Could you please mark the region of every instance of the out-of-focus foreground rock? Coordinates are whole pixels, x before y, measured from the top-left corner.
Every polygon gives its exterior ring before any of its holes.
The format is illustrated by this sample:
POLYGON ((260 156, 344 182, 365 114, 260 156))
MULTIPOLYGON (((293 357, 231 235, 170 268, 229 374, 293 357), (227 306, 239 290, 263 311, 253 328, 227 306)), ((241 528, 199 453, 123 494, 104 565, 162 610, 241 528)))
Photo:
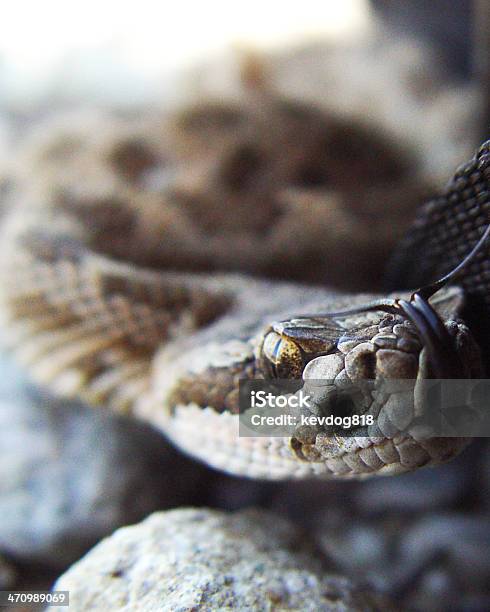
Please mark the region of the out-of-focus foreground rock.
MULTIPOLYGON (((181 509, 155 514, 136 526, 124 528, 102 542, 58 580, 54 589, 70 591, 70 609, 76 612, 91 610, 102 612, 140 610, 146 612, 180 610, 282 610, 341 612, 358 612, 390 609, 372 592, 356 585, 348 579, 334 574, 303 533, 287 521, 262 511, 247 511, 235 514, 226 514, 210 510, 181 509)), ((57 606, 51 610, 63 610, 57 606)))

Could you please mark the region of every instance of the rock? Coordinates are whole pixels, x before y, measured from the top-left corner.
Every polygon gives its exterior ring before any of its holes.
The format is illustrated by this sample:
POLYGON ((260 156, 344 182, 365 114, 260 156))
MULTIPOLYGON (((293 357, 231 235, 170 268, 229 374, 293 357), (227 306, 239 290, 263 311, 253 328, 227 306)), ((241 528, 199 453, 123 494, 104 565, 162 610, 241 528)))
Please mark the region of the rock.
MULTIPOLYGON (((479 468, 476 472, 478 475, 477 489, 478 495, 486 509, 490 511, 490 445, 488 440, 479 440, 478 450, 481 451, 479 455, 475 457, 475 463, 479 468)), ((476 446, 474 443, 472 447, 476 446)))
MULTIPOLYGON (((349 579, 333 574, 326 561, 291 523, 263 511, 247 510, 232 515, 205 509, 179 509, 153 515, 138 525, 121 529, 99 544, 55 582, 54 590, 70 590, 70 610, 74 612, 88 610, 104 612, 122 610, 160 611, 191 610, 210 611, 226 609, 241 610, 277 610, 326 611, 383 610, 385 604, 373 593, 354 585, 349 579)), ((64 610, 60 606, 49 610, 64 610)))
POLYGON ((414 524, 400 531, 400 541, 397 551, 399 559, 403 560, 398 573, 405 585, 406 596, 409 600, 411 609, 439 612, 441 608, 441 598, 450 603, 450 610, 487 610, 490 599, 490 565, 489 561, 490 533, 490 520, 488 516, 466 513, 453 513, 439 514, 435 513, 421 519, 414 524), (407 593, 407 585, 411 590, 407 593))
POLYGON ((209 471, 183 457, 167 445, 163 437, 149 427, 124 418, 117 418, 100 410, 92 410, 75 402, 53 400, 28 384, 19 370, 3 358, 0 362, 0 485, 0 549, 16 561, 47 564, 53 567, 64 568, 78 558, 100 539, 122 525, 140 520, 152 511, 178 504, 194 503, 196 486, 209 471))
POLYGON ((344 572, 351 576, 362 578, 366 581, 372 581, 372 574, 383 574, 390 551, 389 529, 385 529, 376 524, 372 524, 357 518, 352 524, 342 529, 340 521, 336 527, 325 527, 319 530, 317 540, 323 551, 336 562, 337 566, 344 572))
POLYGON ((0 556, 0 590, 7 590, 14 585, 17 577, 15 569, 8 563, 6 559, 0 556))
POLYGON ((408 561, 422 565, 438 558, 448 559, 453 570, 458 577, 466 582, 472 581, 476 585, 488 585, 490 580, 490 517, 485 515, 454 513, 434 514, 420 519, 405 532, 400 548, 401 555, 408 561))
POLYGON ((390 512, 405 513, 425 511, 446 506, 457 501, 464 496, 468 489, 467 483, 468 475, 463 457, 458 457, 454 462, 428 469, 419 470, 393 478, 375 479, 361 483, 355 492, 355 501, 361 513, 365 515, 390 512))
POLYGON ((352 514, 346 522, 344 513, 326 515, 319 519, 315 540, 328 557, 333 559, 340 571, 403 604, 410 610, 438 612, 448 607, 441 608, 441 598, 451 602, 450 610, 487 610, 485 606, 467 607, 467 601, 485 601, 490 598, 490 581, 489 546, 490 520, 488 515, 460 512, 398 513, 389 511, 385 514, 369 517, 352 514))

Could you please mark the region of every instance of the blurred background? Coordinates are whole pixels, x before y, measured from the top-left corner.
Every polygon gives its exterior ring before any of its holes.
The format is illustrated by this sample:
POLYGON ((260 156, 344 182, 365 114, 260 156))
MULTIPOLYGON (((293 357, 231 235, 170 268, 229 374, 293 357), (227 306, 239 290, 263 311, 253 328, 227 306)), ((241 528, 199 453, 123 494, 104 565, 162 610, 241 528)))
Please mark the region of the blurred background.
POLYGON ((83 5, 55 0, 49 0, 41 6, 25 0, 6 8, 1 27, 1 40, 3 104, 7 107, 30 109, 51 103, 53 99, 75 103, 82 101, 98 102, 125 107, 167 99, 173 101, 176 94, 172 85, 173 79, 180 77, 183 69, 188 69, 239 46, 267 49, 280 48, 285 44, 303 42, 307 38, 338 40, 346 36, 353 37, 365 31, 370 20, 368 3, 363 0, 347 0, 343 2, 318 2, 309 0, 300 7, 285 3, 280 9, 277 2, 262 3, 254 0, 240 8, 221 1, 205 3, 187 1, 170 6, 150 0, 122 5, 115 0, 101 2, 89 1, 83 5))
MULTIPOLYGON (((228 58, 241 48, 277 52, 287 47, 336 43, 342 47, 358 44, 385 34, 391 43, 411 41, 413 47, 428 45, 433 55, 434 69, 463 83, 476 75, 475 44, 475 12, 481 12, 479 22, 483 38, 486 2, 466 0, 435 0, 429 4, 419 0, 408 3, 401 0, 345 0, 341 2, 306 0, 300 7, 286 2, 280 8, 277 2, 262 3, 253 0, 241 9, 220 1, 202 3, 188 0, 170 8, 149 0, 144 0, 136 7, 132 2, 122 6, 114 0, 99 3, 88 0, 83 6, 58 0, 49 0, 41 6, 28 0, 6 6, 0 28, 0 80, 2 110, 13 112, 29 112, 60 104, 103 104, 125 108, 140 104, 178 102, 182 92, 175 82, 180 82, 184 73, 215 59, 228 58)), ((402 60, 416 72, 424 68, 414 61, 416 50, 402 60)), ((345 71, 352 68, 346 63, 345 71)))
MULTIPOLYGON (((277 227, 266 214, 263 224, 273 227, 260 259, 264 229, 257 220, 243 240, 245 256, 234 255, 233 269, 332 285, 354 291, 378 288, 379 269, 410 222, 417 205, 435 193, 488 135, 490 4, 487 0, 304 0, 300 3, 250 0, 246 3, 183 1, 179 3, 45 0, 41 3, 21 0, 3 5, 0 26, 0 191, 3 214, 19 204, 24 187, 39 179, 79 192, 99 188, 79 170, 65 179, 65 160, 47 155, 50 144, 69 141, 70 133, 84 134, 80 166, 105 164, 129 133, 179 169, 169 190, 186 215, 193 206, 210 206, 218 194, 231 194, 235 212, 255 201, 257 191, 247 186, 237 193, 227 169, 245 139, 260 149, 267 138, 263 126, 278 125, 278 133, 290 124, 279 103, 292 100, 315 129, 296 127, 295 142, 310 153, 278 170, 272 163, 257 175, 269 179, 264 207, 280 202, 288 212, 277 227), (305 218, 304 206, 321 239, 314 251, 298 237, 292 253, 276 255, 276 242, 283 245, 295 220, 305 218), (231 107, 239 110, 248 129, 218 128, 211 122, 231 107), (341 252, 354 232, 357 237, 348 262, 341 252), (339 163, 334 179, 326 171, 333 160, 339 163), (354 164, 357 174, 353 186, 350 172, 354 164), (180 152, 167 151, 171 141, 180 152)), ((412 610, 490 610, 490 477, 487 447, 479 440, 450 465, 405 476, 362 483, 259 483, 219 474, 177 453, 151 426, 92 410, 76 401, 59 400, 32 383, 8 352, 4 354, 0 385, 0 588, 45 588, 102 537, 157 510, 186 505, 203 505, 230 510, 256 505, 286 515, 302 525, 342 572, 358 577, 412 610)), ((169 238, 169 249, 143 255, 142 264, 213 269, 227 243, 213 242, 206 253, 191 243, 180 260, 169 238)), ((149 201, 162 193, 143 181, 138 186, 149 201)), ((271 135, 272 151, 287 158, 279 137, 271 135)), ((159 245, 159 234, 147 242, 159 245)), ((240 158, 239 175, 247 167, 240 158)))

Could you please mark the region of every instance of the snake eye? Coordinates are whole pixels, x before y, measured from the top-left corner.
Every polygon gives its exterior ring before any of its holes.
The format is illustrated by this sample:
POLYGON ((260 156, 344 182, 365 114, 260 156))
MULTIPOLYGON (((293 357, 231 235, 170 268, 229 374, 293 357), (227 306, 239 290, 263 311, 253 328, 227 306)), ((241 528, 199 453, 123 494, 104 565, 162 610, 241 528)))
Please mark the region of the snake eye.
POLYGON ((279 378, 296 379, 300 378, 304 367, 304 361, 301 349, 291 340, 281 335, 274 331, 270 331, 265 335, 260 352, 260 358, 266 375, 271 378, 279 378))

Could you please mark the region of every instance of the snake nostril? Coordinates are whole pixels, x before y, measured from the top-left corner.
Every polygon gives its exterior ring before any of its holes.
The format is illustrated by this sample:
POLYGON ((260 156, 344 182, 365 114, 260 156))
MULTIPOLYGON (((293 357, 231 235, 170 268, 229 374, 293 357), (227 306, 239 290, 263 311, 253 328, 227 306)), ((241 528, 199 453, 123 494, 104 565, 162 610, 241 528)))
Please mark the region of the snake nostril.
POLYGON ((342 417, 351 416, 356 412, 356 405, 353 399, 350 395, 342 394, 334 399, 331 404, 331 409, 334 416, 342 417))

